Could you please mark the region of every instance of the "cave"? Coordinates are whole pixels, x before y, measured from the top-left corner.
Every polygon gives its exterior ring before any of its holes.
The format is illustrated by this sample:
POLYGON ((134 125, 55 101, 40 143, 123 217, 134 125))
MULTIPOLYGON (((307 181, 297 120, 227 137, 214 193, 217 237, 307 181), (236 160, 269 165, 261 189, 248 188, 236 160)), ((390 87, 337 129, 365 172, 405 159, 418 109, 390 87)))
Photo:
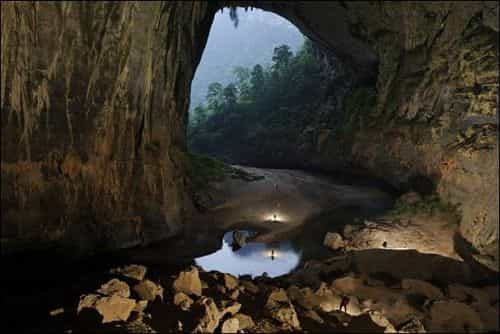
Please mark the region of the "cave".
MULTIPOLYGON (((3 300, 9 329, 26 331, 43 328, 50 330, 145 332, 151 330, 213 332, 305 330, 321 332, 346 329, 352 331, 498 331, 498 230, 499 216, 498 159, 498 2, 287 2, 283 1, 145 2, 32 2, 1 3, 1 107, 2 255, 7 273, 3 282, 11 288, 3 300), (204 271, 192 258, 206 255, 206 249, 218 249, 229 231, 247 228, 238 222, 212 229, 221 217, 209 216, 214 207, 238 207, 236 203, 199 192, 200 183, 187 150, 188 113, 192 80, 203 53, 216 12, 226 8, 231 14, 236 7, 260 9, 277 14, 294 24, 320 51, 326 70, 329 58, 336 59, 353 82, 336 101, 343 107, 321 109, 328 117, 335 113, 331 123, 312 122, 304 135, 315 145, 291 151, 286 167, 313 169, 328 173, 352 173, 354 178, 370 177, 386 184, 397 209, 386 221, 348 215, 355 226, 345 224, 316 242, 336 250, 330 258, 306 261, 284 276, 237 277, 224 272, 204 271), (413 226, 427 227, 441 221, 434 243, 413 226), (188 251, 187 261, 165 264, 164 258, 188 251), (441 220, 440 211, 449 212, 454 222, 441 220), (363 245, 347 242, 348 235, 356 235, 363 245), (398 231, 386 241, 386 231, 398 231)), ((227 169, 252 187, 263 182, 260 176, 227 169)), ((286 214, 271 212, 265 220, 288 220, 286 214)), ((339 80, 332 80, 323 91, 338 91, 339 80)), ((305 238, 308 227, 296 231, 298 243, 305 238)), ((286 212, 302 208, 291 201, 286 212)), ((348 217, 337 214, 324 220, 348 217)), ((262 213, 248 209, 249 215, 262 213)))

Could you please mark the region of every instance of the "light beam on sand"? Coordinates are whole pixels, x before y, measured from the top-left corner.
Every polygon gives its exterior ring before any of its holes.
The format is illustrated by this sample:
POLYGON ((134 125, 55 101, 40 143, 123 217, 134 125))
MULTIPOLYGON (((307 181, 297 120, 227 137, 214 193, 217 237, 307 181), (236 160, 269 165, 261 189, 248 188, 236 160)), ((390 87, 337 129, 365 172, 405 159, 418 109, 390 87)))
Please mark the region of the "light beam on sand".
POLYGON ((270 213, 266 215, 263 217, 264 221, 269 222, 286 222, 286 219, 284 215, 280 213, 276 212, 277 213, 270 213))

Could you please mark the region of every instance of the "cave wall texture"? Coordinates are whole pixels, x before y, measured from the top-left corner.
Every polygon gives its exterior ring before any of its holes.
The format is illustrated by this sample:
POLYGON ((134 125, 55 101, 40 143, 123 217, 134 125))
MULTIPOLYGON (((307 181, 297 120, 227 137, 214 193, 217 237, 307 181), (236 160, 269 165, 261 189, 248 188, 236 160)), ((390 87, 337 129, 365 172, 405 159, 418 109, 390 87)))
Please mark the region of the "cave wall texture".
POLYGON ((227 5, 253 6, 272 11, 287 18, 307 35, 351 66, 360 77, 376 78, 376 105, 372 108, 352 108, 352 118, 357 125, 352 132, 343 131, 345 125, 326 126, 320 122, 311 126, 308 132, 312 148, 300 148, 312 163, 332 167, 357 165, 399 187, 415 177, 430 179, 443 199, 460 205, 461 214, 460 233, 479 250, 478 260, 498 270, 498 2, 285 2, 216 2, 61 2, 12 2, 1 5, 2 24, 1 73, 2 143, 2 240, 9 250, 54 241, 61 241, 78 249, 117 248, 149 243, 176 234, 192 209, 187 189, 185 149, 185 125, 191 80, 202 53, 215 11, 227 5))

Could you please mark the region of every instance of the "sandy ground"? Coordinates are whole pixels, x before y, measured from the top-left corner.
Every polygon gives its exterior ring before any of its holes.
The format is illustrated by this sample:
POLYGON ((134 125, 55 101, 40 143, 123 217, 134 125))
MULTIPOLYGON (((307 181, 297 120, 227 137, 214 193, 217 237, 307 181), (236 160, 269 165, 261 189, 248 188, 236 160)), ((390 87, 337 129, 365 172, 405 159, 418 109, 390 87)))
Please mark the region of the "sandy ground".
POLYGON ((269 232, 260 235, 258 241, 267 241, 274 240, 279 235, 286 235, 286 231, 292 230, 325 211, 343 206, 376 207, 387 205, 392 199, 390 195, 376 188, 338 184, 326 178, 294 170, 284 170, 262 169, 238 166, 246 172, 264 178, 253 181, 247 181, 240 179, 228 179, 221 183, 214 185, 216 189, 213 194, 216 204, 206 212, 196 217, 196 221, 210 221, 219 227, 227 230, 244 225, 260 228, 269 232))

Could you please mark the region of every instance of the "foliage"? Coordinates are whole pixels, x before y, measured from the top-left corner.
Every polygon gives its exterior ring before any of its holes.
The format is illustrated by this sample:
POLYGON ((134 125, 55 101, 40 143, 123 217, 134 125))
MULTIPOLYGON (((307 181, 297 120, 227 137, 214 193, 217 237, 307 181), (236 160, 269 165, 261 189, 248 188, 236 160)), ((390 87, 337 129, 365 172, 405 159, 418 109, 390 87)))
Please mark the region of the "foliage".
POLYGON ((290 50, 290 46, 282 45, 274 48, 273 63, 265 66, 258 64, 250 68, 240 66, 235 68, 233 72, 235 77, 233 82, 224 87, 218 82, 209 85, 207 95, 206 106, 198 106, 195 113, 191 117, 188 128, 189 146, 199 152, 209 152, 220 151, 216 156, 222 157, 230 156, 221 152, 236 141, 227 142, 228 139, 238 139, 241 146, 268 145, 260 142, 261 138, 274 143, 289 142, 297 139, 295 133, 301 130, 305 123, 303 112, 290 112, 301 107, 308 108, 314 108, 320 103, 321 92, 318 88, 321 84, 320 68, 317 60, 314 55, 315 50, 311 42, 306 40, 300 50, 294 55, 290 50))
POLYGON ((430 215, 446 214, 457 215, 457 206, 442 201, 437 194, 432 194, 425 197, 421 200, 415 203, 411 204, 404 202, 400 200, 397 200, 393 209, 391 210, 390 215, 394 216, 409 215, 416 215, 418 214, 432 216, 430 215))
POLYGON ((189 167, 188 171, 190 178, 192 181, 195 189, 205 189, 209 182, 216 181, 221 181, 225 176, 228 171, 232 170, 230 166, 216 159, 200 154, 191 153, 187 153, 187 157, 189 162, 189 167))

